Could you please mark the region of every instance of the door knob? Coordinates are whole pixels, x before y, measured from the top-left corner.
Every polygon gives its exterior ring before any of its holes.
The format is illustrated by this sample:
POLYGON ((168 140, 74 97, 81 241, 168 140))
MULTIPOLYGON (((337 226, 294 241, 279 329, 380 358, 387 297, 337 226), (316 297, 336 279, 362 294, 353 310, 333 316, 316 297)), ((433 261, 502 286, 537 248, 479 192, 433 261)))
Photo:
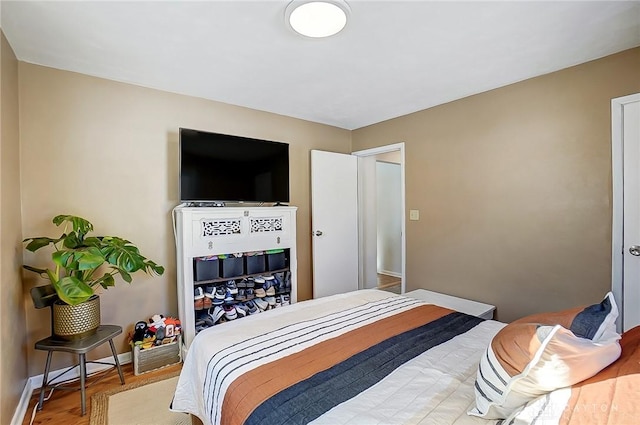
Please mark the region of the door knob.
POLYGON ((634 255, 635 256, 640 256, 640 246, 638 245, 633 245, 635 246, 631 246, 629 249, 630 254, 634 255))
MULTIPOLYGON (((319 230, 318 230, 314 232, 314 235, 317 236, 322 236, 323 232, 319 230)), ((640 251, 639 250, 639 254, 635 254, 638 255, 640 255, 640 251)))

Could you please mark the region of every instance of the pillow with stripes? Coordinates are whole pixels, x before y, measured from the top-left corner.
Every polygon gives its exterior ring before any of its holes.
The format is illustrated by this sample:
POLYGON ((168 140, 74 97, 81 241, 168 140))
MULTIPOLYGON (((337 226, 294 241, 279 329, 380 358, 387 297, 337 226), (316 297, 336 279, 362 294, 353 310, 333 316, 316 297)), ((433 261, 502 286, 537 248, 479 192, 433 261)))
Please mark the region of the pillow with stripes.
POLYGON ((619 335, 615 330, 615 321, 619 313, 613 296, 610 292, 600 304, 554 313, 532 315, 508 324, 493 338, 479 364, 475 385, 476 406, 467 413, 487 419, 504 419, 517 409, 536 397, 559 388, 570 386, 591 377, 620 357, 619 335))
POLYGON ((584 307, 578 307, 558 312, 534 314, 517 320, 511 323, 537 323, 545 325, 560 325, 567 329, 571 330, 575 336, 589 339, 594 341, 607 340, 620 337, 616 330, 616 320, 618 316, 618 311, 613 294, 610 291, 600 303, 584 307))

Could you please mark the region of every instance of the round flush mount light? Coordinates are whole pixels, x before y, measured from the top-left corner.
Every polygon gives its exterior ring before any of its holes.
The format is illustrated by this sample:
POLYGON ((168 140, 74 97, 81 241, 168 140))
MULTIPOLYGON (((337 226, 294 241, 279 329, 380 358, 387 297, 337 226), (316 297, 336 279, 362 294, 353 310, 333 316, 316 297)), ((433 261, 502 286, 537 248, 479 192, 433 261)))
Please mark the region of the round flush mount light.
POLYGON ((338 33, 345 27, 351 10, 345 0, 325 0, 321 1, 305 0, 293 0, 288 5, 285 12, 286 21, 295 32, 308 37, 315 38, 329 37, 338 33))

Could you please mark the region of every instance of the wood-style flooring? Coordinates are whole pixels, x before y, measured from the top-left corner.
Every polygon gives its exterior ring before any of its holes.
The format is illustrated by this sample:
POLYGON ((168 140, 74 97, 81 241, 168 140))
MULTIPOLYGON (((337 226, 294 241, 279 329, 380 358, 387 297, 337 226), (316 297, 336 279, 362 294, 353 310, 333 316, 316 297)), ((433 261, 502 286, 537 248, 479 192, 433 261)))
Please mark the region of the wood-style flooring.
POLYGON ((377 278, 377 288, 383 290, 399 294, 401 293, 401 278, 393 276, 378 273, 377 278))
MULTIPOLYGON (((80 396, 80 391, 71 391, 55 390, 49 400, 44 402, 43 409, 36 414, 33 424, 63 424, 88 425, 91 412, 91 395, 113 389, 121 384, 117 373, 115 369, 99 381, 89 385, 86 390, 87 410, 85 415, 81 417, 80 396)), ((127 364, 122 366, 126 384, 147 380, 159 376, 166 375, 181 369, 181 364, 174 365, 140 375, 134 376, 132 364, 127 364)), ((37 403, 40 389, 36 389, 31 398, 22 425, 29 425, 34 407, 37 403)), ((49 389, 44 397, 49 395, 49 389)))

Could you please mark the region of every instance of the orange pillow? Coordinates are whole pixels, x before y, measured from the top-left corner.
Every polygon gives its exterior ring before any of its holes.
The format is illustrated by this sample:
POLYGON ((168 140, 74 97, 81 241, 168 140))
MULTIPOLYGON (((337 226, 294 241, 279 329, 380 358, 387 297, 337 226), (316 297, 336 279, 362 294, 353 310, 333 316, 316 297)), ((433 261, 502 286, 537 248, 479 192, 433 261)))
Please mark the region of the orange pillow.
POLYGON ((584 308, 572 309, 561 312, 532 315, 507 325, 494 337, 480 362, 475 385, 476 405, 468 414, 489 419, 504 419, 517 409, 531 400, 550 391, 577 383, 594 375, 620 357, 619 335, 615 330, 615 321, 619 313, 613 296, 610 292, 601 303, 584 308))

